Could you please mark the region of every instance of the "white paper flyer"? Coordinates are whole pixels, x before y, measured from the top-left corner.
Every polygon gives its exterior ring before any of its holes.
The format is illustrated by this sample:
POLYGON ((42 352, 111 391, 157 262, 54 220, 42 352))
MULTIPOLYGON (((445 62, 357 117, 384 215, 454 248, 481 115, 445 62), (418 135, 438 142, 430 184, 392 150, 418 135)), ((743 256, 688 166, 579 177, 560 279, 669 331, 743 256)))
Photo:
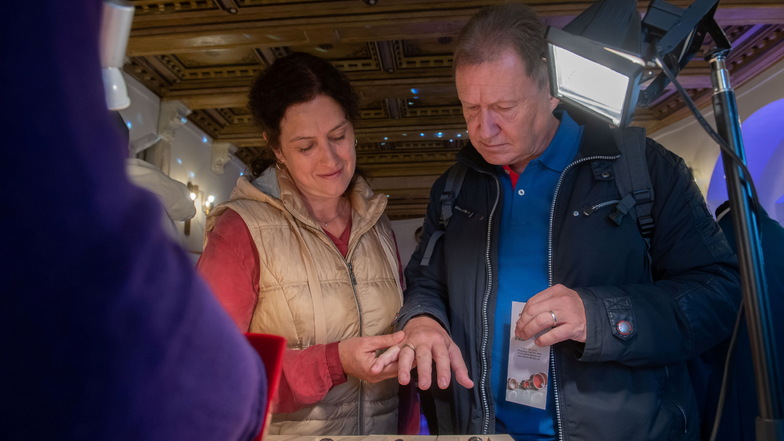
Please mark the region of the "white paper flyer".
POLYGON ((522 340, 514 336, 515 326, 525 305, 525 302, 512 302, 512 307, 510 333, 510 339, 506 396, 507 401, 542 409, 546 409, 547 397, 548 369, 551 346, 539 347, 534 344, 535 337, 528 340, 522 340))

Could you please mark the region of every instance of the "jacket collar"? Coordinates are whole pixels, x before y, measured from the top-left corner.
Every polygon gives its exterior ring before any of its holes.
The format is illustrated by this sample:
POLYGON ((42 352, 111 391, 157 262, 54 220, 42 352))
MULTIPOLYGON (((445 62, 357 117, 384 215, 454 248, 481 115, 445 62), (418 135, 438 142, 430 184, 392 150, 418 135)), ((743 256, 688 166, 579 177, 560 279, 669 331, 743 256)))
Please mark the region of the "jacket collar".
MULTIPOLYGON (((230 200, 249 199, 266 203, 280 210, 288 212, 299 221, 316 229, 321 228, 310 216, 304 201, 288 170, 278 170, 274 167, 270 167, 252 182, 248 178, 243 176, 238 179, 237 184, 231 194, 230 200)), ((352 236, 356 232, 363 232, 372 227, 383 214, 387 203, 387 198, 383 195, 374 193, 365 180, 361 176, 357 176, 353 187, 348 196, 352 209, 352 236)))
MULTIPOLYGON (((575 116, 576 112, 570 109, 568 113, 577 123, 584 126, 582 139, 578 153, 576 158, 596 156, 615 156, 620 154, 620 150, 613 140, 612 131, 609 125, 603 122, 579 113, 575 116)), ((465 164, 480 171, 495 174, 500 173, 500 167, 487 163, 470 142, 458 152, 456 156, 457 161, 465 164)), ((559 106, 556 110, 566 110, 559 106)))

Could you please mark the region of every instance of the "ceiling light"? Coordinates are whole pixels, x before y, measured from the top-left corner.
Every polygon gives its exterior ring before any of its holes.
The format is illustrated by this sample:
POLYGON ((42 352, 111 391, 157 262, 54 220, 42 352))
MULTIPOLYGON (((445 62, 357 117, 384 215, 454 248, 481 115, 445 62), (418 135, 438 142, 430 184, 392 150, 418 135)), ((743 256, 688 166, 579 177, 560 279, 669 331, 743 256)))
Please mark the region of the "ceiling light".
POLYGON ((131 104, 127 93, 127 89, 121 69, 125 60, 127 44, 134 13, 134 9, 131 4, 123 0, 104 0, 103 4, 100 34, 100 56, 102 71, 102 77, 108 110, 120 110, 126 108, 131 104))

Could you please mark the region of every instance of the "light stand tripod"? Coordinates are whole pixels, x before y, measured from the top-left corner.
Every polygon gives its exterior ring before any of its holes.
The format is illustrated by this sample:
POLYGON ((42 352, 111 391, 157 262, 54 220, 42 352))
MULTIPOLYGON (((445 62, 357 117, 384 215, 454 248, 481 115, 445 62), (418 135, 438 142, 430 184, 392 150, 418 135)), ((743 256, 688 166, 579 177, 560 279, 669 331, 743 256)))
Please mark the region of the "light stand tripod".
MULTIPOLYGON (((782 416, 784 395, 781 361, 776 352, 767 286, 763 271, 762 251, 756 213, 752 204, 752 193, 749 181, 750 177, 727 153, 722 156, 731 208, 732 220, 736 233, 737 251, 740 267, 741 285, 755 371, 756 388, 760 413, 756 421, 756 437, 758 441, 784 440, 784 420, 782 416)), ((727 48, 720 48, 709 56, 714 94, 712 99, 718 132, 739 159, 745 163, 745 155, 735 95, 729 81, 729 73, 726 66, 727 48)))

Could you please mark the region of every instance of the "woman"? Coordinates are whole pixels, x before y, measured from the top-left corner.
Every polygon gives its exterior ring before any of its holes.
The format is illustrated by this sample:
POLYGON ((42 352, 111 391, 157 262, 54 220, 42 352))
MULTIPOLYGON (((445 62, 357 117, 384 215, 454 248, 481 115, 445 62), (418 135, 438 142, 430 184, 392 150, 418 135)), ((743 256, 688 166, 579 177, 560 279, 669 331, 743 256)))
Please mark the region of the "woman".
POLYGON ((369 372, 377 351, 400 343, 402 333, 390 334, 392 321, 402 304, 399 265, 393 234, 385 214, 386 198, 373 193, 363 178, 356 175, 356 141, 352 123, 358 113, 357 98, 346 78, 327 61, 308 54, 294 53, 277 61, 256 79, 249 96, 250 108, 275 159, 254 167, 253 180, 240 178, 228 202, 217 207, 208 217, 204 252, 197 266, 242 331, 283 335, 288 341, 277 405, 268 434, 335 435, 359 435, 373 433, 398 433, 398 386, 395 380, 397 366, 391 365, 376 375, 369 372))

